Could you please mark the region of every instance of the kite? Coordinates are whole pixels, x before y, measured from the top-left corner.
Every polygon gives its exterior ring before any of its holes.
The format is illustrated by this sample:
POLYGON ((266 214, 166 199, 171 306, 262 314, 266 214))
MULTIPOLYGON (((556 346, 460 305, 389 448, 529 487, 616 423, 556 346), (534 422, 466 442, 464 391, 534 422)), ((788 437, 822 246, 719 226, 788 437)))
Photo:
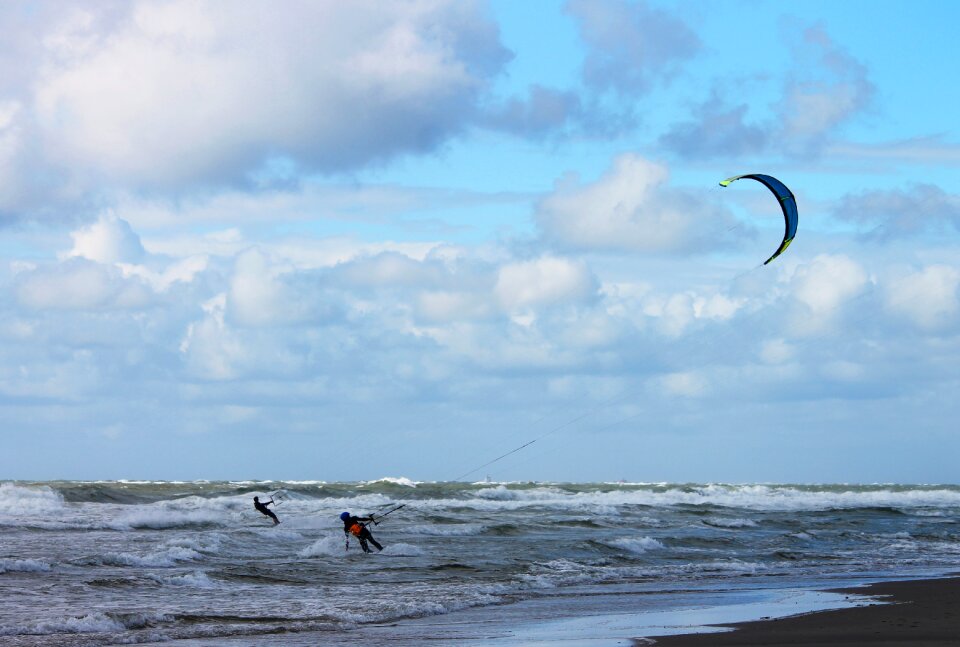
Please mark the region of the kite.
POLYGON ((785 251, 796 235, 798 223, 798 210, 795 197, 788 187, 772 176, 761 174, 746 174, 729 178, 720 182, 721 186, 726 187, 736 180, 747 178, 755 180, 765 185, 777 198, 782 209, 785 222, 785 231, 783 240, 780 245, 770 258, 765 261, 764 265, 768 264, 785 251))

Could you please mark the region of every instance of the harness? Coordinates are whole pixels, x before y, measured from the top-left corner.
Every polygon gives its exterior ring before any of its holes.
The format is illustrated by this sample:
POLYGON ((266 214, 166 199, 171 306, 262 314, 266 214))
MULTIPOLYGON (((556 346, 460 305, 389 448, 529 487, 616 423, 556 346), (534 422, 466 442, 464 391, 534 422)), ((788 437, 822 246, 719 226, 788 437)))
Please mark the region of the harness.
POLYGON ((364 529, 363 525, 359 523, 355 523, 349 528, 349 532, 355 536, 359 537, 364 529))

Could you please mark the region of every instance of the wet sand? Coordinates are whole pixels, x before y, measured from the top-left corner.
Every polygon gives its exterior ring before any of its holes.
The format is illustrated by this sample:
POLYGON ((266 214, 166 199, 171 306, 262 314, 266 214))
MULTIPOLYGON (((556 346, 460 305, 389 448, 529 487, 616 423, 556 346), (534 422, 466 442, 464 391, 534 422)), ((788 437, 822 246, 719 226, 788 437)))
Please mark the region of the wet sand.
MULTIPOLYGON (((838 591, 843 593, 878 597, 888 604, 854 607, 785 618, 718 626, 736 628, 733 632, 690 635, 674 635, 654 639, 658 647, 768 646, 817 647, 837 645, 879 645, 913 647, 957 647, 960 643, 960 576, 950 578, 887 582, 838 591)), ((649 639, 636 641, 638 645, 651 644, 649 639)))

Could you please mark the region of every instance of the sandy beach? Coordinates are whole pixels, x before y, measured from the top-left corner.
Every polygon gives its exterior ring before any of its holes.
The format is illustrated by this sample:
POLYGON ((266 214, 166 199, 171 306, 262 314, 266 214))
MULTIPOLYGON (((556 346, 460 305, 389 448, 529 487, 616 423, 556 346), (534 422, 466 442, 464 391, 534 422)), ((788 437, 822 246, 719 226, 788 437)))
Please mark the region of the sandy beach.
POLYGON ((918 647, 960 645, 960 577, 879 583, 838 592, 882 598, 887 603, 820 612, 793 617, 727 625, 720 625, 735 628, 732 632, 718 634, 678 635, 655 638, 656 645, 666 647, 787 645, 798 647, 840 645, 893 645, 918 647))

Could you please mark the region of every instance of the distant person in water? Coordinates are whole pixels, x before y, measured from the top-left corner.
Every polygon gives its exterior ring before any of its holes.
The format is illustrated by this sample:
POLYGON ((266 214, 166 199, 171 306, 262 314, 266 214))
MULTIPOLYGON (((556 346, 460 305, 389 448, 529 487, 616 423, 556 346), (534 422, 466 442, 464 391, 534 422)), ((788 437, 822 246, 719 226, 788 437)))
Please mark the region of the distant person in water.
POLYGON ((272 518, 275 526, 280 523, 280 522, 276 515, 270 510, 266 506, 274 503, 272 499, 265 503, 261 503, 258 496, 254 496, 254 505, 255 509, 263 514, 272 518))
POLYGON ((373 515, 366 517, 361 517, 353 516, 348 512, 343 512, 340 517, 344 524, 344 532, 346 536, 352 535, 356 537, 363 551, 366 553, 372 552, 369 547, 368 542, 377 548, 378 551, 383 550, 383 546, 375 540, 368 529, 367 524, 371 522, 376 525, 373 515))

